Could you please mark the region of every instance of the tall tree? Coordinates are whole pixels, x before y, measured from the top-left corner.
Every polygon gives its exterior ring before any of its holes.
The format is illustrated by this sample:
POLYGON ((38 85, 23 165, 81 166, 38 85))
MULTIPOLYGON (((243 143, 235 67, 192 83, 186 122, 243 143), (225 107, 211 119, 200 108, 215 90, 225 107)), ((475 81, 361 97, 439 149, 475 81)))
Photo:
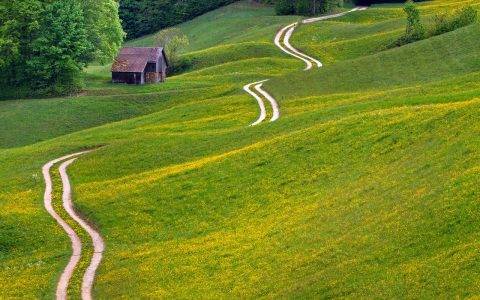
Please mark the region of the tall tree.
POLYGON ((33 40, 31 44, 31 52, 32 56, 26 61, 26 76, 28 74, 30 83, 37 89, 46 90, 53 92, 64 90, 68 92, 78 87, 78 77, 80 72, 89 60, 94 48, 87 38, 87 27, 84 20, 83 10, 79 2, 75 0, 63 0, 61 1, 55 1, 45 7, 44 11, 41 15, 40 26, 42 30, 37 32, 37 36, 33 40))
POLYGON ((0 78, 3 82, 11 84, 17 83, 22 80, 22 76, 21 72, 16 72, 17 69, 25 68, 25 60, 32 56, 31 49, 31 42, 36 37, 37 33, 40 29, 41 12, 43 11, 43 6, 41 2, 37 0, 26 0, 24 1, 3 1, 0 7, 0 78))
POLYGON ((87 31, 87 38, 89 42, 93 47, 93 51, 89 54, 91 55, 90 59, 104 63, 112 61, 120 48, 125 34, 123 30, 119 16, 119 6, 117 1, 113 0, 84 0, 79 2, 82 4, 84 15, 84 20, 87 31))
POLYGON ((114 0, 17 0, 12 1, 0 0, 0 85, 19 86, 31 87, 35 92, 52 93, 69 92, 78 88, 81 82, 81 70, 91 61, 107 62, 112 60, 121 45, 124 36, 118 15, 118 3, 114 0))

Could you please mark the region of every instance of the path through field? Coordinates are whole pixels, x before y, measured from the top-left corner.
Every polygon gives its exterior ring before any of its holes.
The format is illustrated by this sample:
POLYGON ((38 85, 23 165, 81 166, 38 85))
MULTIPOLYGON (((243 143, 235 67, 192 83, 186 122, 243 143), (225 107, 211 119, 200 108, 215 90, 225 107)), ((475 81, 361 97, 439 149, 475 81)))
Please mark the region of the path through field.
MULTIPOLYGON (((311 70, 313 66, 322 67, 323 65, 320 61, 302 52, 295 48, 290 44, 290 40, 298 24, 298 22, 287 25, 276 34, 274 39, 274 43, 281 51, 302 61, 306 64, 305 71, 311 70)), ((266 111, 264 99, 268 100, 272 106, 273 116, 270 120, 270 122, 274 122, 280 118, 280 111, 278 103, 269 93, 262 89, 263 82, 269 81, 267 80, 251 83, 244 86, 244 90, 256 99, 260 108, 260 117, 253 123, 249 126, 255 126, 263 122, 266 117, 266 111), (256 91, 252 91, 249 87, 254 86, 256 91)), ((302 23, 305 24, 341 17, 349 13, 367 9, 367 7, 358 7, 346 12, 302 20, 302 23)))
POLYGON ((69 283, 81 258, 82 250, 82 242, 75 230, 56 212, 53 206, 52 201, 53 184, 50 172, 52 167, 58 163, 62 163, 59 168, 63 189, 62 197, 63 207, 72 220, 88 233, 92 240, 94 249, 90 263, 83 277, 82 286, 82 299, 87 300, 92 299, 91 293, 96 271, 101 261, 105 246, 101 235, 76 213, 74 207, 72 200, 72 190, 69 178, 67 173, 67 169, 78 157, 92 151, 84 151, 59 158, 51 161, 44 165, 42 171, 45 182, 44 206, 49 213, 63 229, 70 238, 72 246, 72 253, 68 263, 61 275, 57 284, 56 297, 57 300, 63 300, 67 299, 69 283))

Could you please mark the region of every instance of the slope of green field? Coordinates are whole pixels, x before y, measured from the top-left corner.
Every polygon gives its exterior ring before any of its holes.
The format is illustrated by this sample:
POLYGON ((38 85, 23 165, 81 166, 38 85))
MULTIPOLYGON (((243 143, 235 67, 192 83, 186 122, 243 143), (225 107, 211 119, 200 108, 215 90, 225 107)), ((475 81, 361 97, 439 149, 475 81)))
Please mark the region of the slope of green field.
MULTIPOLYGON (((109 86, 107 68, 90 69, 87 95, 72 99, 0 101, 2 121, 12 127, 2 133, 0 156, 0 297, 50 298, 54 293, 55 283, 70 254, 68 239, 43 209, 41 167, 48 160, 88 147, 103 146, 78 160, 70 169, 77 207, 102 231, 107 247, 94 290, 96 298, 193 298, 262 297, 435 298, 467 297, 479 295, 479 243, 480 209, 478 183, 480 179, 480 51, 476 46, 480 33, 480 25, 474 25, 431 39, 386 51, 380 47, 404 26, 399 7, 382 6, 335 20, 300 27, 291 42, 327 63, 324 69, 301 73, 302 63, 273 50, 272 41, 275 31, 293 19, 274 17, 272 9, 250 6, 242 2, 217 11, 181 26, 195 41, 187 52, 200 63, 190 72, 170 78, 168 84, 142 87, 109 86), (282 116, 278 122, 248 128, 258 113, 255 101, 240 90, 247 82, 275 77, 264 87, 280 101, 282 116), (213 21, 223 25, 215 42, 206 32, 213 21), (327 46, 337 35, 346 41, 344 49, 327 46), (37 115, 28 127, 13 126, 26 119, 25 114, 37 115), (359 39, 367 48, 356 51, 359 39), (60 121, 73 124, 65 130, 60 121), (385 39, 384 31, 396 32, 385 39)), ((480 1, 434 1, 422 3, 422 12, 429 13, 480 1)), ((136 43, 147 45, 148 38, 136 43)))
MULTIPOLYGON (((274 69, 276 74, 283 74, 301 67, 301 63, 294 60, 273 62, 264 58, 287 58, 271 43, 272 35, 282 25, 298 18, 289 16, 285 17, 275 17, 272 7, 252 6, 244 2, 239 2, 206 14, 180 26, 190 38, 191 44, 184 54, 192 63, 192 71, 198 71, 209 68, 201 73, 195 72, 179 76, 170 77, 166 84, 137 87, 110 84, 110 66, 91 66, 86 73, 87 86, 83 94, 77 97, 42 100, 28 100, 0 101, 0 148, 8 148, 26 145, 85 129, 146 114, 170 107, 176 104, 207 99, 232 94, 243 95, 242 90, 237 88, 240 75, 246 83, 261 76, 260 70, 264 70, 267 74, 274 69), (207 28, 217 27, 216 34, 212 34, 207 28), (234 62, 243 66, 230 66, 234 62), (242 32, 243 38, 239 37, 238 31, 242 32), (242 68, 242 72, 238 72, 237 68, 242 68), (212 77, 212 72, 219 77, 212 77)), ((145 38, 129 43, 150 46, 154 45, 152 39, 145 38)))

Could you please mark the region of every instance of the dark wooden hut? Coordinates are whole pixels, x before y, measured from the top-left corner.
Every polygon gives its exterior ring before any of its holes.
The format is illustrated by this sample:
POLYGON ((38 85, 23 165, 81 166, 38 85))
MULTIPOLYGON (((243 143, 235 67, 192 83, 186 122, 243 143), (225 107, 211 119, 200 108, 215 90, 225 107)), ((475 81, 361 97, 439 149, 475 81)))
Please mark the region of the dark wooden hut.
POLYGON ((112 66, 112 79, 113 83, 141 84, 150 83, 156 83, 165 81, 169 64, 163 48, 159 47, 130 47, 121 49, 112 66))

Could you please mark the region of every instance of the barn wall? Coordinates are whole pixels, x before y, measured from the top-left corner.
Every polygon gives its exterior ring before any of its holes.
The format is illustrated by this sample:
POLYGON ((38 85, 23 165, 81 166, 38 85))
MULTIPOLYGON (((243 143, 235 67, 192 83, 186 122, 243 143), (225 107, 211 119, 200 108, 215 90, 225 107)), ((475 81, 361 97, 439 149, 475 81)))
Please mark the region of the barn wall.
POLYGON ((131 73, 125 72, 126 73, 120 72, 112 72, 112 82, 115 83, 139 84, 141 84, 145 83, 145 78, 143 73, 135 73, 129 72, 131 73))
POLYGON ((145 69, 145 72, 158 72, 156 71, 157 69, 157 64, 153 63, 148 63, 145 69))
POLYGON ((158 83, 160 81, 161 77, 159 73, 155 72, 147 72, 146 75, 146 82, 149 83, 158 83))

